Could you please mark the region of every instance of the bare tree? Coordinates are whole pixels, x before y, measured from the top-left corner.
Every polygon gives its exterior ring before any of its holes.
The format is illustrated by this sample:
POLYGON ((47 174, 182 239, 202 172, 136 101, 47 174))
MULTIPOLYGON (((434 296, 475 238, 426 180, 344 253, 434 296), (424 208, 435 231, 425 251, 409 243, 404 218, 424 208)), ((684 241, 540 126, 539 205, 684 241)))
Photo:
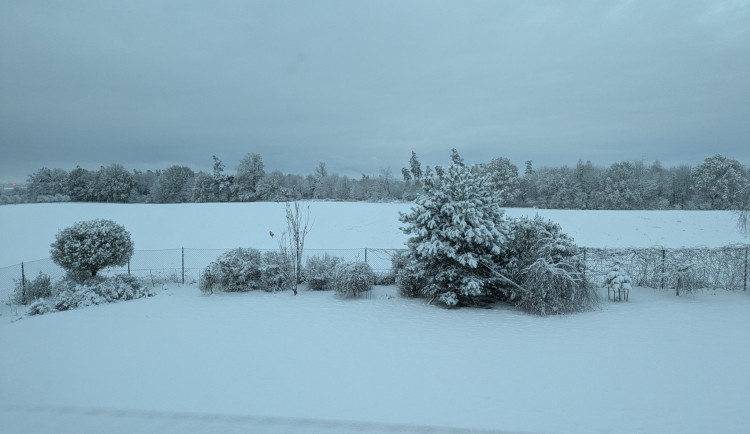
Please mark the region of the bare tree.
POLYGON ((288 192, 283 192, 286 198, 285 207, 287 228, 279 239, 279 250, 281 254, 286 268, 284 271, 286 281, 290 286, 295 296, 298 291, 298 286, 301 281, 302 263, 302 257, 306 235, 311 231, 309 204, 301 204, 295 195, 290 201, 290 196, 288 192))

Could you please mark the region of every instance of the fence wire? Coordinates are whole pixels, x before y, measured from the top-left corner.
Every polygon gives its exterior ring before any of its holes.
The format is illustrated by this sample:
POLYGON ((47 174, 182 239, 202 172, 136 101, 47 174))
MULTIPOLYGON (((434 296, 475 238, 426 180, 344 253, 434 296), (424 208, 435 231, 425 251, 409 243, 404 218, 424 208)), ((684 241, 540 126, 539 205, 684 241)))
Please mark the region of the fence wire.
MULTIPOLYGON (((130 274, 150 281, 155 284, 168 281, 189 284, 200 282, 200 276, 207 266, 221 255, 234 249, 232 248, 218 249, 179 248, 177 249, 145 250, 136 250, 126 266, 110 267, 99 272, 100 275, 130 274)), ((0 302, 4 305, 11 303, 16 287, 21 284, 23 275, 27 284, 41 273, 50 277, 53 282, 65 277, 67 272, 54 263, 51 258, 47 258, 0 268, 0 302)), ((391 256, 400 249, 357 248, 359 249, 305 249, 303 256, 303 264, 311 257, 328 255, 338 257, 348 262, 368 262, 376 274, 388 274, 391 269, 391 256)), ((258 250, 262 253, 276 250, 258 250)))
POLYGON ((609 271, 616 265, 629 275, 634 286, 668 289, 741 289, 746 290, 748 282, 748 246, 729 246, 718 248, 669 249, 658 247, 642 249, 614 249, 584 248, 587 277, 596 284, 601 284, 609 271))
MULTIPOLYGON (((617 264, 629 275, 635 286, 670 289, 746 289, 748 282, 748 245, 739 245, 716 248, 697 248, 669 249, 660 247, 607 249, 603 248, 581 248, 585 260, 587 279, 600 286, 608 272, 617 264)), ((101 271, 102 275, 129 274, 151 280, 154 284, 167 281, 190 284, 198 282, 204 269, 221 255, 233 249, 178 248, 157 250, 136 250, 127 266, 109 268, 101 271)), ((48 258, 0 268, 0 304, 6 306, 11 303, 15 289, 22 281, 23 275, 28 283, 41 273, 50 277, 53 282, 64 277, 67 273, 48 258)), ((348 262, 360 261, 369 263, 376 274, 385 275, 392 269, 391 257, 402 249, 359 248, 355 249, 304 249, 303 265, 308 258, 326 255, 337 256, 348 262)), ((263 252, 276 250, 259 250, 263 252)))

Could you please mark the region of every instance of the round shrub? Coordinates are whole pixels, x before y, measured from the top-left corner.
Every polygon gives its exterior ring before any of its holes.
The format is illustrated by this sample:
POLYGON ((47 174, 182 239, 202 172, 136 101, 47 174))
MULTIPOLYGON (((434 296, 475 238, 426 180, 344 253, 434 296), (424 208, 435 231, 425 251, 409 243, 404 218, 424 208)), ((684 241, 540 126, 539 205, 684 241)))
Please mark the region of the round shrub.
POLYGON ((369 264, 362 262, 356 262, 354 263, 342 263, 336 269, 334 281, 334 288, 337 295, 344 297, 355 297, 372 289, 374 278, 374 272, 369 264))
POLYGON ((217 260, 209 264, 202 274, 199 285, 202 292, 211 293, 218 291, 236 292, 241 291, 247 291, 261 288, 263 284, 262 277, 263 260, 260 252, 256 249, 242 248, 237 248, 220 255, 217 260))
POLYGON ((315 256, 307 259, 303 275, 309 289, 317 291, 333 289, 333 283, 337 267, 342 262, 341 258, 326 254, 323 256, 315 256))
POLYGON ((122 226, 111 220, 98 219, 94 220, 79 222, 59 232, 51 246, 51 256, 54 262, 77 277, 84 273, 89 276, 96 276, 99 270, 113 266, 123 266, 127 264, 134 252, 134 246, 129 232, 122 226))

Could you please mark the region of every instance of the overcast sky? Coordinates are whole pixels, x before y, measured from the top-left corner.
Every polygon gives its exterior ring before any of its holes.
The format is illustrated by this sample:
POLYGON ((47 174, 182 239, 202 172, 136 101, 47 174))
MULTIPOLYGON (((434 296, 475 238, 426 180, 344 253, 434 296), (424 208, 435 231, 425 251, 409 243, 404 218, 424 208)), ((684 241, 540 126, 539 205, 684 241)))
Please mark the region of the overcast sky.
POLYGON ((333 172, 352 175, 375 174, 388 167, 397 175, 415 150, 424 164, 446 164, 453 146, 472 164, 504 155, 521 168, 527 159, 537 166, 574 165, 579 158, 604 166, 623 160, 661 161, 666 165, 698 163, 716 152, 750 165, 750 1, 384 1, 278 1, 0 0, 0 180, 22 180, 41 167, 90 168, 119 162, 129 169, 162 169, 175 164, 210 170, 214 153, 233 171, 244 154, 261 153, 267 170, 310 174, 321 160, 333 172))

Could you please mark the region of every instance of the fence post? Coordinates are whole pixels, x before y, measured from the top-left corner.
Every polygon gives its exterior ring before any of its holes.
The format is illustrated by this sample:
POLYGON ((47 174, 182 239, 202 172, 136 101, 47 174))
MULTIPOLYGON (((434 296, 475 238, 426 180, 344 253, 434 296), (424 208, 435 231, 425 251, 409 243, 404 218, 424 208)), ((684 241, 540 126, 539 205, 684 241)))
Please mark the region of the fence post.
POLYGON ((184 286, 185 280, 185 261, 184 248, 183 246, 181 250, 182 268, 182 283, 184 286))
POLYGON ((368 261, 368 256, 367 258, 368 254, 367 249, 366 247, 364 250, 364 262, 367 263, 368 261))
POLYGON ((584 246, 583 251, 583 277, 584 283, 586 280, 586 273, 587 265, 586 261, 587 255, 587 250, 584 246))
POLYGON ((130 260, 128 260, 127 267, 127 272, 129 276, 131 274, 130 267, 130 260))
POLYGON ((665 272, 666 274, 665 264, 666 250, 662 248, 662 254, 661 281, 661 289, 664 289, 665 285, 665 272))
POLYGON ((21 266, 21 271, 22 277, 21 281, 22 291, 22 304, 26 305, 25 290, 25 282, 26 284, 25 273, 24 264, 22 261, 21 266))
POLYGON ((748 247, 746 247, 745 250, 744 272, 744 276, 743 289, 745 291, 747 290, 748 272, 748 247))

